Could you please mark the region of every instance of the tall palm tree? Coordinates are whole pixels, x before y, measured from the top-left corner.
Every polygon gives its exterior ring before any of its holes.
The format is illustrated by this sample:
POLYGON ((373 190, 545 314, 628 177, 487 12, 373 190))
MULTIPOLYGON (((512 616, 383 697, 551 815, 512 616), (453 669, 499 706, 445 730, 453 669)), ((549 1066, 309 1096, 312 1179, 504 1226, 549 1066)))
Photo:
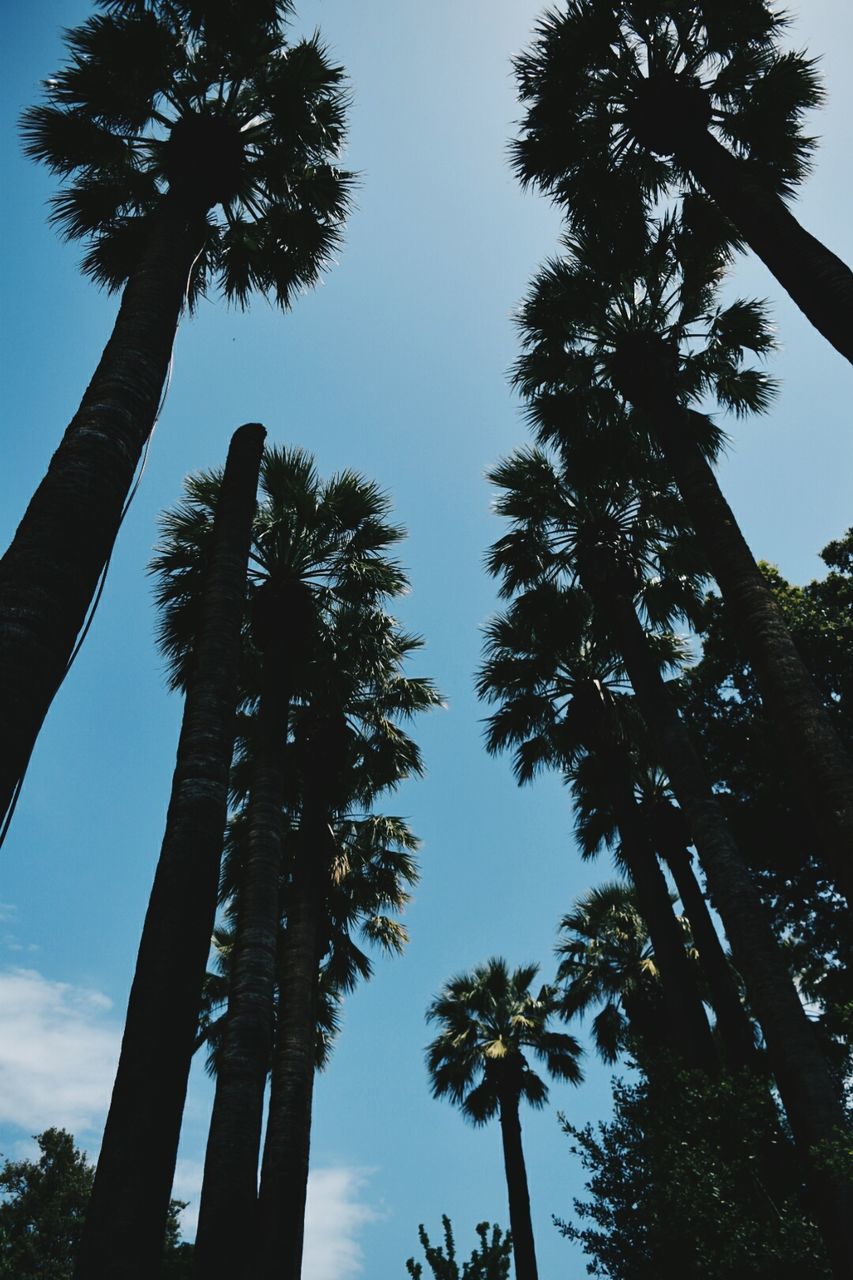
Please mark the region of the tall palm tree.
POLYGON ((714 1070, 716 1055, 694 971, 685 954, 683 933, 673 915, 669 891, 635 800, 630 753, 625 722, 630 716, 630 700, 619 690, 624 673, 606 638, 594 634, 594 620, 588 599, 581 591, 563 591, 553 584, 540 584, 536 589, 516 598, 508 612, 492 621, 487 629, 486 660, 480 672, 479 693, 501 707, 488 721, 487 746, 492 752, 511 745, 516 747, 516 773, 525 781, 535 766, 548 763, 563 770, 572 786, 581 761, 596 763, 621 833, 620 860, 631 877, 661 970, 663 994, 670 1021, 670 1038, 686 1062, 714 1070))
MULTIPOLYGON (((758 1066, 753 1026, 742 1002, 738 980, 718 935, 704 895, 693 869, 689 848, 692 838, 685 814, 670 801, 668 781, 659 769, 643 768, 638 751, 633 751, 631 761, 637 818, 646 830, 647 838, 670 869, 692 937, 707 990, 707 996, 716 1016, 716 1029, 728 1067, 758 1066)), ((606 770, 597 759, 585 760, 574 773, 573 786, 578 815, 576 833, 583 856, 594 856, 600 848, 617 846, 618 859, 619 825, 610 797, 611 792, 606 770)))
POLYGON ((582 1050, 573 1036, 549 1030, 549 1023, 559 1010, 558 989, 544 984, 536 994, 530 989, 539 969, 533 964, 510 971, 504 959, 496 958, 452 979, 430 1005, 426 1019, 439 1025, 439 1032, 426 1051, 434 1097, 449 1097, 472 1123, 480 1125, 497 1116, 501 1126, 516 1280, 538 1280, 528 1187, 522 1144, 519 1107, 522 1100, 536 1107, 543 1107, 549 1094, 546 1083, 529 1064, 528 1053, 543 1061, 550 1076, 576 1084, 583 1078, 578 1062, 582 1050))
POLYGON ((290 3, 255 0, 244 6, 161 0, 105 3, 100 12, 67 34, 69 63, 45 83, 46 102, 24 113, 26 150, 64 180, 54 201, 53 219, 66 237, 85 241, 84 270, 99 283, 123 293, 118 316, 99 365, 0 566, 0 810, 5 814, 20 786, 37 734, 65 671, 116 537, 138 460, 157 416, 177 324, 185 305, 215 288, 243 307, 255 291, 288 308, 303 288, 315 282, 340 239, 352 179, 336 165, 344 137, 346 94, 342 69, 331 64, 317 37, 288 45, 283 27, 290 3))
POLYGON ((536 280, 521 312, 520 323, 526 350, 517 364, 516 378, 529 402, 530 416, 540 436, 576 453, 616 446, 616 437, 631 433, 665 460, 684 500, 685 507, 758 680, 765 703, 786 742, 792 778, 823 835, 832 871, 843 892, 853 898, 853 767, 814 682, 788 632, 781 609, 760 570, 719 487, 709 460, 718 453, 724 436, 708 417, 692 408, 713 395, 721 406, 740 414, 767 408, 774 386, 762 372, 743 365, 746 352, 765 353, 773 343, 761 306, 741 300, 723 309, 715 298, 722 269, 720 256, 668 217, 647 229, 639 244, 614 248, 610 240, 587 234, 567 241, 569 256, 549 264, 536 280), (583 419, 583 404, 595 398, 598 420, 583 419), (604 404, 615 409, 601 420, 604 404))
MULTIPOLYGON (((247 600, 243 696, 248 714, 241 719, 241 739, 250 739, 248 780, 243 772, 248 808, 248 855, 241 892, 227 1033, 222 1050, 208 1151, 197 1255, 201 1258, 214 1240, 216 1265, 237 1266, 238 1246, 255 1218, 264 1083, 270 1055, 279 911, 283 811, 288 792, 287 763, 293 704, 328 637, 332 606, 375 610, 382 601, 404 589, 406 578, 388 552, 402 536, 402 529, 388 522, 389 500, 377 486, 348 471, 321 482, 310 456, 298 449, 270 449, 262 462, 260 496, 254 527, 247 600), (220 1199, 228 1204, 228 1214, 211 1212, 220 1199)), ((182 682, 192 658, 198 612, 198 591, 219 479, 214 473, 189 478, 184 505, 166 519, 166 542, 156 561, 163 616, 160 641, 170 659, 174 682, 182 682)))
MULTIPOLYGON (((277 1230, 279 1251, 274 1272, 279 1277, 299 1267, 309 1155, 313 1076, 327 1064, 338 1028, 340 1006, 345 995, 373 971, 368 949, 375 948, 396 955, 407 943, 406 929, 395 917, 409 899, 408 888, 418 880, 414 856, 418 842, 402 819, 373 814, 337 818, 332 822, 333 858, 322 909, 320 947, 311 937, 305 944, 305 914, 298 864, 304 849, 293 826, 285 845, 274 1017, 273 1053, 268 1067, 273 1081, 261 1193, 285 1221, 277 1230), (311 1005, 316 1019, 310 1043, 303 1047, 300 1016, 311 1005), (306 948, 317 971, 306 981, 299 963, 306 948), (303 1081, 301 1055, 306 1048, 310 1059, 308 1082, 303 1081)), ((209 1065, 215 1075, 228 1017, 228 990, 235 932, 229 926, 216 931, 217 971, 208 975, 198 1045, 210 1046, 209 1065)), ((239 886, 245 859, 246 823, 238 817, 233 823, 225 878, 233 893, 228 909, 232 917, 239 915, 239 886)), ((265 1263, 254 1254, 272 1252, 268 1229, 264 1225, 263 1240, 250 1240, 245 1246, 253 1276, 264 1274, 265 1263)))
POLYGON ((519 94, 527 109, 514 151, 516 169, 523 182, 535 183, 561 203, 575 225, 600 221, 632 207, 635 217, 665 195, 702 191, 714 202, 718 223, 728 222, 727 236, 752 247, 815 326, 848 360, 853 361, 853 274, 843 262, 798 223, 786 204, 808 171, 814 140, 803 133, 803 118, 823 97, 814 61, 780 46, 789 19, 769 0, 739 0, 735 5, 697 0, 669 0, 653 6, 639 0, 568 0, 541 20, 533 47, 516 60, 519 94))
POLYGON ((556 949, 559 960, 557 982, 565 984, 562 1012, 569 1018, 585 1013, 593 1006, 601 1006, 590 1027, 596 1048, 605 1063, 615 1064, 622 1049, 630 1048, 647 1069, 655 1054, 672 1043, 672 1029, 664 1015, 660 974, 646 925, 638 907, 635 891, 626 882, 610 881, 587 892, 560 920, 561 939, 556 949))
POLYGON ((318 686, 304 693, 310 728, 317 713, 342 718, 348 735, 346 766, 336 781, 330 780, 330 749, 309 753, 303 773, 300 834, 284 898, 287 923, 281 956, 281 1007, 274 1048, 269 1111, 259 1193, 259 1245, 255 1274, 280 1280, 297 1280, 301 1273, 304 1214, 308 1172, 314 1068, 311 1048, 323 955, 329 945, 329 918, 356 856, 377 880, 374 891, 381 890, 383 879, 396 896, 398 879, 408 864, 405 849, 392 855, 384 846, 385 824, 361 823, 361 848, 348 849, 336 836, 342 816, 371 808, 377 795, 422 770, 418 751, 399 723, 440 701, 431 684, 403 676, 402 667, 421 642, 403 632, 386 616, 343 607, 335 617, 335 642, 331 667, 318 666, 318 686))
POLYGON ((215 911, 221 845, 227 810, 228 782, 234 738, 247 567, 265 431, 258 424, 246 424, 233 436, 212 523, 197 641, 186 683, 187 695, 163 843, 142 934, 114 1087, 77 1262, 78 1276, 151 1275, 162 1253, 190 1061, 189 1055, 215 911))
POLYGON ((490 567, 502 577, 505 596, 548 579, 582 585, 620 652, 640 708, 680 806, 688 816, 692 834, 752 1006, 763 1031, 772 1068, 801 1155, 809 1168, 822 1219, 821 1227, 839 1277, 847 1271, 853 1254, 851 1219, 853 1188, 847 1179, 830 1171, 817 1153, 849 1131, 847 1115, 835 1081, 823 1057, 747 867, 731 835, 696 750, 661 675, 659 656, 637 614, 642 579, 650 566, 648 524, 655 514, 654 498, 624 479, 617 464, 603 466, 597 487, 589 482, 581 492, 573 488, 566 471, 540 450, 521 451, 492 474, 504 492, 496 509, 513 519, 513 529, 492 548, 490 567))

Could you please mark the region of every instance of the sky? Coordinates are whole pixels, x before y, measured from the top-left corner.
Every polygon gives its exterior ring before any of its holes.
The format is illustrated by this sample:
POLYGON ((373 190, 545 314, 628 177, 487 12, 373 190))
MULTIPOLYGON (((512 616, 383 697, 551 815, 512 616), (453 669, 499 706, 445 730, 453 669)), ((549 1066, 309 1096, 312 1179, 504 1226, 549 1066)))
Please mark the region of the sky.
MULTIPOLYGON (((506 375, 517 349, 512 315, 535 269, 556 247, 560 219, 543 198, 521 192, 507 165, 506 147, 518 117, 509 59, 526 45, 541 5, 524 0, 302 0, 293 33, 317 27, 351 78, 353 97, 347 164, 360 174, 356 205, 338 258, 322 284, 284 315, 259 299, 245 315, 210 301, 178 331, 172 382, 140 489, 126 521, 92 631, 45 724, 0 866, 0 1151, 9 1156, 32 1150, 31 1136, 52 1124, 65 1126, 96 1156, 144 910, 160 845, 181 712, 153 643, 155 616, 145 569, 157 537, 157 513, 177 500, 186 473, 222 464, 231 432, 243 421, 264 421, 271 440, 313 450, 322 475, 351 466, 385 486, 409 535, 401 551, 413 585, 398 614, 426 643, 410 673, 432 675, 449 702, 415 726, 428 774, 400 790, 389 805, 422 837, 422 880, 406 917, 412 940, 404 958, 377 962, 375 978, 348 999, 340 1044, 316 1088, 305 1280, 402 1280, 422 1221, 435 1239, 448 1212, 466 1254, 478 1221, 508 1222, 498 1127, 471 1130, 451 1106, 431 1099, 423 1061, 426 1005, 450 976, 500 953, 513 965, 536 960, 550 979, 557 919, 588 886, 612 875, 610 865, 581 865, 572 842, 570 807, 555 778, 518 790, 506 759, 488 759, 481 746, 483 709, 472 694, 483 625, 497 605, 482 555, 502 530, 491 510, 485 471, 526 436, 506 375)), ((21 156, 16 119, 63 57, 60 33, 92 11, 83 0, 6 1, 0 89, 4 444, 0 469, 0 543, 5 547, 94 368, 115 316, 116 300, 97 291, 78 271, 79 247, 60 244, 45 218, 54 179, 21 156)), ((853 462, 848 365, 814 333, 758 262, 741 260, 732 289, 772 300, 781 348, 770 367, 784 385, 770 416, 733 426, 720 480, 753 549, 797 582, 820 574, 819 549, 850 526, 853 462)), ((796 206, 803 223, 848 261, 853 261, 848 123, 853 112, 848 66, 853 20, 846 0, 803 0, 790 40, 822 56, 829 101, 811 125, 821 139, 814 172, 796 206)), ((568 1216, 584 1184, 555 1118, 561 1109, 576 1123, 607 1116, 610 1076, 588 1052, 583 1086, 554 1086, 549 1108, 522 1116, 542 1280, 580 1280, 585 1263, 552 1226, 551 1215, 568 1216)), ((175 1186, 191 1236, 210 1100, 210 1082, 194 1069, 175 1186)))

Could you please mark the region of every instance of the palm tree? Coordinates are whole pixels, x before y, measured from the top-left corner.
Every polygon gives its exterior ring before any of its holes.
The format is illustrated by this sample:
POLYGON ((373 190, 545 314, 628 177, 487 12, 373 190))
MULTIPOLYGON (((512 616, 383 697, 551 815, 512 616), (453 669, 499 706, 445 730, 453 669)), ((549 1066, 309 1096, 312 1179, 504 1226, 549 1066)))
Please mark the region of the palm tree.
MULTIPOLYGON (((242 766, 248 807, 248 858, 241 890, 227 1032, 223 1045, 208 1150, 196 1257, 199 1267, 210 1249, 218 1267, 235 1266, 256 1211, 258 1158, 265 1077, 270 1057, 279 914, 283 811, 288 792, 287 762, 294 698, 304 687, 312 664, 334 639, 332 612, 359 609, 375 612, 383 600, 406 588, 405 576, 387 552, 402 536, 402 529, 388 522, 389 500, 377 486, 348 471, 322 483, 309 456, 301 450, 270 449, 264 456, 250 563, 243 687, 247 713, 241 721, 241 737, 250 739, 248 779, 242 766), (214 1209, 220 1202, 227 1203, 227 1214, 214 1209)), ((166 542, 156 561, 163 609, 161 643, 170 660, 175 683, 183 681, 192 658, 198 611, 198 589, 219 480, 217 474, 202 474, 187 481, 185 504, 166 519, 166 542)))
POLYGON ((669 218, 648 230, 642 248, 618 249, 589 235, 568 241, 570 257, 550 264, 536 279, 520 318, 526 350, 515 371, 541 439, 554 439, 574 453, 608 447, 607 431, 631 433, 666 460, 758 680, 765 703, 787 743, 792 778, 825 837, 830 863, 842 891, 853 898, 853 769, 816 686, 790 637, 780 607, 755 561, 717 482, 708 458, 717 455, 724 437, 708 417, 689 408, 711 395, 724 407, 741 414, 767 408, 774 387, 762 372, 742 366, 745 351, 766 352, 773 343, 760 305, 741 300, 723 309, 714 299, 721 269, 719 255, 709 254, 669 218), (577 422, 582 403, 592 397, 619 408, 602 423, 577 422), (567 403, 571 407, 561 422, 559 409, 567 403))
MULTIPOLYGON (((645 829, 646 836, 671 871, 707 987, 707 994, 716 1016, 716 1029, 728 1067, 757 1066, 754 1029, 743 1005, 736 975, 721 943, 702 890, 692 868, 689 847, 693 840, 684 813, 670 801, 668 781, 659 769, 643 767, 638 748, 630 754, 636 816, 645 829)), ((578 815, 576 834, 584 857, 592 857, 604 846, 617 846, 616 857, 620 861, 619 824, 610 798, 611 790, 607 771, 598 760, 590 758, 574 771, 573 786, 578 815)))
MULTIPOLYGON (((342 999, 360 980, 371 977, 372 967, 366 946, 394 954, 401 952, 407 941, 406 930, 395 917, 408 901, 408 888, 418 880, 414 855, 418 842, 402 819, 371 814, 334 818, 332 825, 333 856, 317 933, 305 940, 306 922, 314 903, 305 902, 300 864, 305 852, 296 826, 287 826, 277 967, 273 1049, 268 1068, 273 1078, 261 1186, 261 1207, 282 1221, 271 1231, 264 1219, 258 1239, 244 1245, 253 1258, 251 1275, 276 1274, 300 1273, 314 1073, 327 1064, 337 1030, 342 999), (315 1022, 311 1040, 304 1045, 301 1021, 313 1012, 315 1022), (274 1264, 263 1261, 276 1247, 280 1250, 274 1264), (301 963, 318 966, 307 979, 301 963)), ((210 1045, 209 1065, 215 1075, 227 1020, 228 990, 235 934, 232 926, 216 932, 217 971, 208 975, 198 1045, 210 1045)), ((232 893, 228 908, 232 918, 239 915, 240 882, 245 863, 246 815, 238 815, 232 823, 224 881, 232 893)))
POLYGON ((538 1280, 519 1112, 521 1099, 536 1107, 543 1107, 549 1094, 546 1084, 530 1065, 526 1050, 545 1064, 551 1076, 577 1084, 582 1077, 578 1062, 582 1050, 574 1037, 547 1029, 549 1023, 560 1007, 557 988, 544 984, 536 994, 530 988, 538 972, 538 965, 526 965, 510 971, 504 959, 496 958, 452 979, 430 1005, 426 1019, 439 1025, 439 1033, 426 1050, 434 1097, 447 1097, 460 1107, 466 1119, 479 1126, 498 1115, 501 1126, 516 1280, 538 1280))
POLYGON ((342 69, 330 63, 317 37, 288 45, 283 30, 289 3, 255 0, 247 5, 214 5, 176 0, 103 3, 103 11, 68 33, 69 63, 46 83, 46 104, 31 108, 23 117, 27 151, 64 179, 52 217, 65 236, 85 242, 84 270, 99 283, 123 293, 118 316, 100 363, 0 566, 0 743, 0 811, 6 812, 17 793, 43 719, 62 679, 115 540, 138 460, 156 419, 180 312, 215 287, 243 307, 255 291, 288 308, 304 287, 314 284, 339 241, 352 179, 335 165, 344 137, 346 94, 342 69))
POLYGON ((569 0, 541 20, 533 47, 516 60, 519 94, 527 109, 514 150, 515 168, 524 183, 535 183, 564 206, 574 225, 592 224, 631 212, 634 220, 664 195, 705 191, 730 240, 750 245, 814 325, 849 360, 853 360, 853 272, 796 221, 786 204, 807 173, 814 140, 803 133, 803 116, 823 99, 814 61, 779 46, 789 20, 768 0, 746 0, 723 5, 702 0, 671 0, 655 6, 630 0, 569 0))
POLYGON ((487 630, 486 659, 479 678, 479 694, 502 705, 488 721, 487 748, 493 752, 512 744, 516 749, 516 771, 520 781, 528 780, 534 768, 545 763, 561 768, 575 791, 575 777, 582 762, 596 766, 619 826, 621 863, 631 876, 660 966, 664 999, 670 1020, 670 1038, 686 1061, 713 1071, 716 1065, 716 1054, 694 972, 685 954, 683 933, 673 915, 669 891, 634 797, 631 761, 625 721, 631 718, 630 700, 620 690, 622 667, 606 638, 595 635, 593 613, 583 592, 561 590, 553 584, 540 584, 536 589, 515 598, 509 611, 491 622, 487 630))
POLYGON ((556 981, 565 984, 562 1011, 569 1018, 585 1013, 593 1006, 602 1006, 590 1025, 595 1046, 605 1063, 616 1063, 620 1050, 630 1047, 646 1069, 660 1049, 672 1043, 672 1026, 664 1016, 660 973, 643 916, 638 908, 636 892, 626 883, 613 880, 587 892, 560 921, 559 930, 563 936, 556 949, 560 961, 556 981))
MULTIPOLYGON (((392 853, 385 845, 386 824, 360 819, 361 849, 339 842, 341 814, 353 816, 361 806, 369 811, 377 795, 421 770, 420 754, 399 723, 439 701, 431 684, 402 676, 402 667, 421 642, 401 631, 388 616, 345 607, 336 613, 332 663, 327 669, 318 663, 316 687, 304 693, 310 734, 318 713, 344 725, 348 740, 347 758, 337 780, 330 777, 330 746, 314 752, 310 742, 304 769, 299 840, 284 898, 287 923, 281 956, 281 1007, 274 1048, 269 1111, 259 1193, 259 1244, 256 1275, 281 1280, 298 1280, 301 1271, 304 1212, 308 1173, 314 1068, 311 1049, 323 955, 329 944, 329 918, 354 869, 353 857, 374 877, 374 894, 385 886, 396 898, 400 879, 409 865, 405 848, 392 853)), ((385 942, 396 945, 396 933, 391 931, 385 942)))
POLYGON ((121 1266, 124 1274, 153 1275, 162 1253, 189 1068, 192 1038, 215 911, 221 843, 226 818, 229 774, 233 746, 247 569, 259 469, 265 432, 258 424, 247 424, 233 436, 212 524, 195 656, 186 680, 186 702, 164 838, 142 935, 115 1083, 77 1263, 78 1276, 102 1276, 121 1266))
POLYGON ((650 565, 648 525, 655 510, 653 497, 627 482, 614 465, 613 475, 603 466, 597 488, 590 482, 581 493, 573 487, 565 471, 541 451, 524 450, 495 470, 492 477, 506 493, 497 503, 498 512, 512 517, 515 527, 492 548, 491 571, 503 575, 503 594, 533 587, 543 580, 580 583, 619 650, 640 708, 678 801, 688 818, 693 838, 753 1008, 765 1036, 770 1062, 797 1144, 808 1167, 822 1217, 821 1228, 840 1277, 853 1257, 851 1222, 853 1189, 843 1176, 835 1176, 814 1153, 836 1143, 848 1129, 847 1116, 835 1082, 825 1062, 750 875, 711 790, 705 770, 661 676, 659 656, 636 612, 642 580, 650 565))

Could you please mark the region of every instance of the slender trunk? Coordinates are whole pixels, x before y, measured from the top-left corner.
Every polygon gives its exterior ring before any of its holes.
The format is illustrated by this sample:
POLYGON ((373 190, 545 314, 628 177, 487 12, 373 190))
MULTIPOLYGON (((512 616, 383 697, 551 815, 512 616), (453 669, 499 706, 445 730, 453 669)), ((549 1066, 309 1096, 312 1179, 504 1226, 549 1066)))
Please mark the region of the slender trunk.
POLYGON ((853 904, 853 766, 835 731, 825 705, 788 632, 778 604, 757 565, 712 470, 698 448, 691 427, 697 416, 663 404, 657 417, 658 434, 680 492, 760 688, 768 712, 785 739, 792 772, 806 798, 811 797, 811 815, 823 831, 834 875, 843 893, 853 904))
POLYGON ((667 852, 667 860, 696 944, 700 963, 707 982, 727 1065, 732 1069, 756 1065, 757 1059, 753 1029, 738 992, 732 971, 716 930, 703 894, 692 868, 689 851, 685 847, 667 852))
POLYGON ((322 956, 325 899, 332 851, 327 804, 313 804, 304 817, 280 960, 279 1005, 259 1199, 258 1259, 254 1275, 257 1280, 298 1280, 301 1275, 315 1067, 320 963, 322 956))
POLYGON ((203 981, 214 920, 233 742, 247 567, 259 469, 265 433, 259 424, 246 424, 232 438, 218 503, 194 669, 188 688, 164 838, 142 934, 116 1078, 75 1272, 76 1280, 145 1280, 158 1273, 203 981))
POLYGON ((0 565, 0 815, 7 812, 25 771, 44 717, 58 688, 117 535, 123 507, 146 439, 153 428, 192 263, 201 245, 203 232, 176 204, 164 203, 142 262, 126 284, 115 326, 93 377, 0 565))
POLYGON ((601 571, 581 573, 583 582, 620 649, 641 710, 656 740, 662 761, 680 805, 684 809, 740 972, 746 983, 750 1001, 765 1036, 770 1064, 795 1138, 810 1175, 818 1221, 838 1280, 849 1275, 853 1259, 853 1185, 822 1163, 816 1150, 849 1135, 847 1116, 837 1086, 825 1062, 747 868, 733 840, 688 733, 674 707, 629 596, 620 589, 611 592, 601 571))
POLYGON ((844 357, 853 363, 853 273, 847 265, 800 225, 780 196, 768 188, 750 163, 735 156, 709 132, 702 131, 680 152, 679 157, 752 249, 763 261, 813 325, 844 357))
POLYGON ((250 1280, 249 1245, 256 1231, 258 1163, 263 1116, 263 1100, 272 1047, 277 945, 280 916, 284 767, 288 698, 275 671, 275 654, 264 658, 264 692, 261 699, 249 814, 248 859, 240 894, 225 1036, 218 1066, 216 1088, 205 1159, 198 1230, 193 1261, 194 1275, 209 1280, 250 1280))
POLYGON ((499 1112, 508 1195, 510 1221, 515 1267, 516 1280, 538 1280, 538 1275, 532 1226, 528 1185, 522 1144, 518 1094, 501 1094, 499 1112))
POLYGON ((616 744, 610 753, 608 774, 613 808, 621 838, 622 853, 636 889, 640 911, 646 923, 660 973, 672 1045, 688 1064, 712 1071, 718 1067, 716 1051, 701 996, 685 950, 683 934, 674 914, 667 884, 644 826, 640 809, 635 800, 628 766, 616 744))

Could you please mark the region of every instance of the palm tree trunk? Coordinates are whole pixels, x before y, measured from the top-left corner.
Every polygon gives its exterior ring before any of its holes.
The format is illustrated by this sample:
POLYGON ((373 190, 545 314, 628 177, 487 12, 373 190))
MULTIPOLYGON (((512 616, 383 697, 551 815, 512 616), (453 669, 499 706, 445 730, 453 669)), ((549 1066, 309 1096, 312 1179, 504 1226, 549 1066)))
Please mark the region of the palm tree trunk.
POLYGON ((810 1176, 816 1214, 836 1276, 841 1280, 853 1267, 853 1185, 815 1157, 817 1151, 845 1138, 849 1131, 845 1109, 834 1080, 827 1067, 748 870, 732 838, 686 728, 676 712, 630 597, 620 589, 610 591, 606 573, 582 573, 583 583, 619 648, 645 720, 657 741, 660 756, 679 803, 684 810, 739 969, 745 980, 751 1004, 765 1036, 769 1059, 795 1139, 810 1176))
POLYGON ((644 827, 640 810, 634 797, 630 775, 621 751, 615 745, 609 756, 609 782, 613 807, 621 838, 622 853, 636 889, 639 907, 648 928, 650 940, 660 971, 672 1045, 688 1064, 712 1071, 718 1067, 716 1051, 702 1000, 685 951, 684 938, 673 911, 668 886, 644 827))
POLYGON ((250 1280, 249 1248, 256 1229, 258 1163, 263 1116, 263 1099, 272 1048, 277 945, 280 916, 280 888, 285 767, 284 762, 288 698, 274 669, 276 656, 265 657, 264 691, 258 715, 258 732, 249 814, 248 859, 238 904, 238 917, 225 1036, 218 1066, 216 1088, 205 1159, 198 1230, 193 1259, 194 1275, 209 1280, 250 1280))
POLYGON ((704 896, 692 869, 689 851, 683 848, 666 852, 667 860, 695 941, 701 967, 707 981, 727 1064, 731 1069, 757 1065, 757 1056, 752 1026, 739 996, 730 965, 715 928, 704 896))
POLYGON ((267 1126, 260 1185, 257 1280, 298 1280, 301 1275, 315 1069, 319 981, 326 886, 329 874, 331 849, 328 806, 314 803, 303 819, 299 850, 280 959, 279 1004, 267 1126))
POLYGON ((711 468, 697 446, 691 426, 702 419, 670 404, 656 416, 657 432, 690 518, 739 635, 745 653, 754 670, 768 712, 785 738, 793 774, 810 803, 812 816, 825 835, 834 875, 843 893, 853 905, 853 767, 833 727, 824 703, 788 632, 778 604, 757 565, 711 468))
POLYGON ((515 1267, 516 1280, 538 1280, 528 1185, 522 1144, 518 1095, 504 1095, 500 1097, 499 1112, 508 1195, 510 1221, 515 1267))
POLYGON ((818 331, 849 361, 853 362, 853 273, 847 265, 800 225, 780 196, 769 190, 749 163, 736 157, 709 132, 703 131, 690 139, 690 146, 679 152, 679 158, 690 170, 745 241, 763 261, 818 331))
POLYGON ((116 1078, 75 1272, 76 1280, 148 1280, 159 1268, 204 974, 214 920, 233 742, 247 567, 259 469, 265 433, 259 424, 246 424, 232 438, 216 512, 211 560, 206 581, 194 671, 189 683, 163 843, 142 934, 116 1078))
POLYGON ((144 444, 153 427, 191 268, 205 234, 197 221, 166 200, 141 262, 126 285, 115 325, 92 380, 0 564, 0 815, 9 812, 45 716, 62 678, 118 532, 122 511, 144 444))

